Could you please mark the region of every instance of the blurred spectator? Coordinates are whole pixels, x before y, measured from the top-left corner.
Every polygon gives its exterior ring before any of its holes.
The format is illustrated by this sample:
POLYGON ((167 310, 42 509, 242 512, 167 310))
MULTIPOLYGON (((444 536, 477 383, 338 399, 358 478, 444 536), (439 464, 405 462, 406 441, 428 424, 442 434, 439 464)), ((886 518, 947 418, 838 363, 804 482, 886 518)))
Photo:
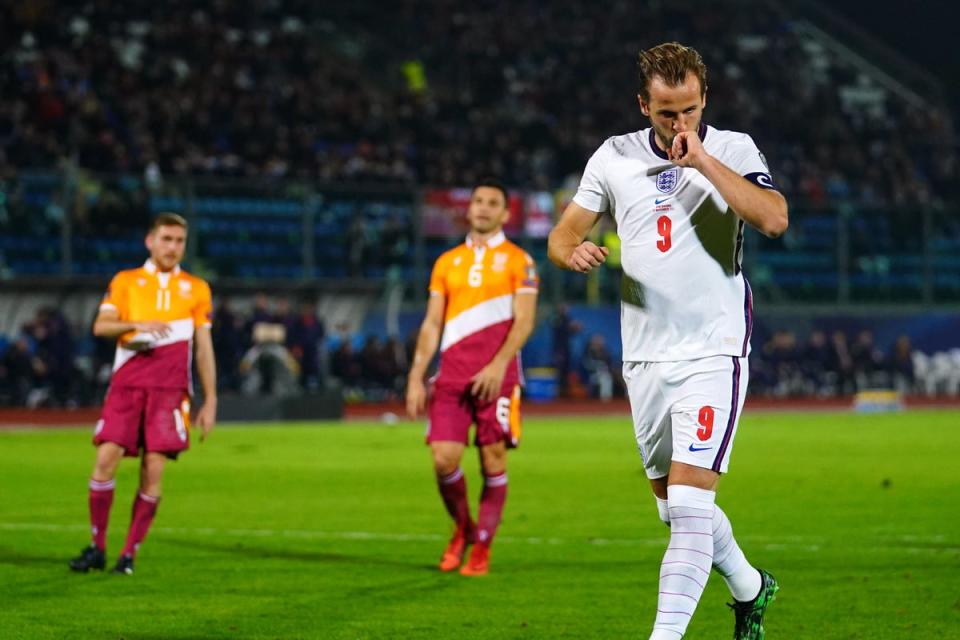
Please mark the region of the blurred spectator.
POLYGON ((364 370, 359 358, 353 349, 351 341, 349 338, 342 340, 332 356, 331 361, 331 374, 340 380, 345 389, 356 389, 360 387, 364 378, 364 370))
POLYGON ((4 395, 10 399, 10 403, 15 406, 26 406, 35 387, 35 361, 31 352, 31 346, 29 340, 26 336, 20 336, 8 348, 3 358, 2 373, 4 395))
POLYGON ((801 366, 800 354, 798 353, 796 337, 794 333, 790 331, 781 330, 775 332, 770 340, 764 347, 764 354, 771 366, 776 381, 775 386, 772 390, 775 395, 782 396, 800 395, 803 391, 804 385, 804 378, 801 366))
POLYGON ((315 303, 306 301, 301 304, 300 311, 288 332, 288 347, 292 355, 299 363, 301 376, 300 383, 304 388, 314 390, 319 388, 322 378, 325 330, 323 322, 317 316, 315 303))
POLYGON ((246 341, 244 326, 244 321, 240 315, 234 312, 230 300, 225 298, 220 303, 214 313, 212 331, 212 335, 218 367, 218 383, 221 388, 236 391, 240 389, 239 366, 241 358, 248 348, 246 341))
POLYGON ((909 336, 901 335, 897 340, 887 362, 887 367, 895 389, 903 394, 912 392, 916 385, 912 345, 909 336))
POLYGON ((587 383, 589 387, 591 395, 604 401, 609 401, 613 396, 617 371, 611 354, 602 335, 598 334, 592 334, 582 357, 581 364, 586 374, 587 383))
POLYGON ((856 389, 855 366, 849 348, 846 334, 840 330, 836 330, 832 336, 832 342, 835 360, 834 369, 837 376, 837 391, 841 394, 848 394, 853 393, 856 389))
POLYGON ((25 332, 34 340, 34 369, 36 378, 35 382, 41 395, 35 395, 34 403, 51 403, 58 406, 66 406, 74 403, 71 391, 74 380, 74 346, 68 323, 62 313, 53 308, 41 308, 37 313, 33 322, 25 328, 25 332))
POLYGON ((856 340, 850 349, 850 355, 853 365, 858 390, 863 389, 886 386, 886 379, 883 354, 874 344, 873 333, 869 330, 861 330, 858 335, 856 340))
POLYGON ((801 366, 802 374, 807 385, 807 391, 819 395, 827 395, 837 386, 837 377, 834 371, 836 356, 831 346, 828 342, 825 332, 821 330, 813 330, 810 335, 802 355, 801 366))
POLYGON ((570 387, 570 377, 573 372, 571 357, 572 357, 572 337, 581 330, 581 325, 570 318, 568 305, 561 303, 554 308, 554 316, 551 322, 552 329, 553 365, 557 372, 557 376, 560 386, 560 396, 568 395, 570 387))

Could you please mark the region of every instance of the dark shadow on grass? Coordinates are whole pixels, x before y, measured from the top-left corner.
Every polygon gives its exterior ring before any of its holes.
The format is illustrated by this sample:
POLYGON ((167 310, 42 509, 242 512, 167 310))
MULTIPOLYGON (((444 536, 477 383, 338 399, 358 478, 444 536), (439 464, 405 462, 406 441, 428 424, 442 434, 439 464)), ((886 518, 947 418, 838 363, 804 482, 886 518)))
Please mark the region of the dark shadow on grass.
POLYGON ((287 560, 301 562, 325 564, 353 564, 358 565, 402 567, 411 569, 436 571, 434 564, 421 564, 417 558, 404 559, 403 557, 391 558, 372 556, 361 556, 319 551, 260 547, 246 542, 221 542, 173 537, 165 536, 164 542, 180 545, 184 547, 234 555, 249 559, 287 560))
POLYGON ((71 556, 69 552, 65 552, 63 556, 38 555, 25 552, 4 547, 0 547, 0 564, 16 566, 62 566, 65 571, 68 569, 68 563, 71 556))

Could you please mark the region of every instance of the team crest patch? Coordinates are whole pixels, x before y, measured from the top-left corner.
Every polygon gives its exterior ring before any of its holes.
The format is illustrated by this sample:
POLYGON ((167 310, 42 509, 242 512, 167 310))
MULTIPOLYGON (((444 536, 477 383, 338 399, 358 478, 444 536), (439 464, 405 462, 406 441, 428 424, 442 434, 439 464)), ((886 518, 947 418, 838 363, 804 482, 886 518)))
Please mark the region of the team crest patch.
POLYGON ((494 260, 492 270, 499 272, 505 270, 509 257, 510 256, 506 253, 499 252, 494 254, 494 260))
POLYGON ((656 186, 659 191, 665 193, 670 193, 676 188, 678 181, 678 169, 673 168, 662 172, 657 175, 656 186))

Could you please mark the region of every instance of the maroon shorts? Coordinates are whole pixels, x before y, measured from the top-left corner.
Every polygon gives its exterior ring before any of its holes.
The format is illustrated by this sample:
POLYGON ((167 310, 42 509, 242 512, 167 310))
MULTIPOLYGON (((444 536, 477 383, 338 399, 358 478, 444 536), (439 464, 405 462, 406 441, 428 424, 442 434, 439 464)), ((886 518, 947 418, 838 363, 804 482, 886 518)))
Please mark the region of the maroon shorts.
POLYGON ((465 386, 439 383, 434 387, 429 406, 426 442, 447 441, 469 443, 469 429, 472 423, 477 425, 474 442, 478 446, 484 446, 503 441, 511 448, 518 446, 521 434, 520 405, 521 391, 519 385, 511 382, 503 386, 500 396, 489 402, 480 401, 470 393, 470 383, 465 386))
POLYGON ((189 447, 190 396, 185 390, 111 386, 108 390, 100 419, 97 423, 93 440, 95 446, 105 442, 111 442, 123 447, 125 456, 136 457, 142 451, 163 453, 172 458, 189 447))

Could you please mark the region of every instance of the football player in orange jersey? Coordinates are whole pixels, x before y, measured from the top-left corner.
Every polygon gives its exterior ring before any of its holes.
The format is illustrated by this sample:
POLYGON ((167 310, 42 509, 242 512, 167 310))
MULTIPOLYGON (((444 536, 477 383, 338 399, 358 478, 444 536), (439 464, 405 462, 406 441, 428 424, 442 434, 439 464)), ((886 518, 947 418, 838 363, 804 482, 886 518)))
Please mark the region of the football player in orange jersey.
POLYGON ((501 517, 507 490, 506 458, 508 449, 518 445, 520 433, 519 418, 520 384, 523 378, 518 353, 533 329, 539 280, 532 257, 504 237, 503 226, 509 215, 507 191, 500 183, 489 179, 474 187, 467 215, 470 230, 465 242, 440 256, 434 266, 429 288, 430 296, 407 383, 406 408, 411 418, 421 414, 427 405, 427 391, 423 379, 427 368, 439 346, 440 364, 429 401, 427 441, 431 447, 438 486, 443 501, 455 524, 455 532, 441 559, 440 570, 451 571, 459 568, 462 575, 485 575, 488 571, 490 546, 501 517), (479 447, 484 484, 476 523, 470 516, 464 477, 460 465, 471 423, 476 424, 475 444, 479 447), (470 556, 461 569, 467 546, 473 544, 470 556))
POLYGON ((195 418, 203 440, 215 424, 217 405, 215 362, 210 330, 211 294, 207 282, 181 270, 179 264, 184 254, 188 224, 180 215, 165 213, 155 219, 145 241, 150 257, 142 267, 119 272, 111 282, 93 326, 94 336, 118 339, 111 382, 93 440, 97 448, 96 460, 89 486, 89 505, 93 540, 69 566, 79 572, 105 568, 106 530, 114 493, 114 479, 121 457, 142 455, 139 487, 134 503, 130 529, 114 573, 132 574, 134 557, 153 520, 161 494, 161 480, 165 463, 189 447, 190 405, 194 348, 204 401, 195 418))

